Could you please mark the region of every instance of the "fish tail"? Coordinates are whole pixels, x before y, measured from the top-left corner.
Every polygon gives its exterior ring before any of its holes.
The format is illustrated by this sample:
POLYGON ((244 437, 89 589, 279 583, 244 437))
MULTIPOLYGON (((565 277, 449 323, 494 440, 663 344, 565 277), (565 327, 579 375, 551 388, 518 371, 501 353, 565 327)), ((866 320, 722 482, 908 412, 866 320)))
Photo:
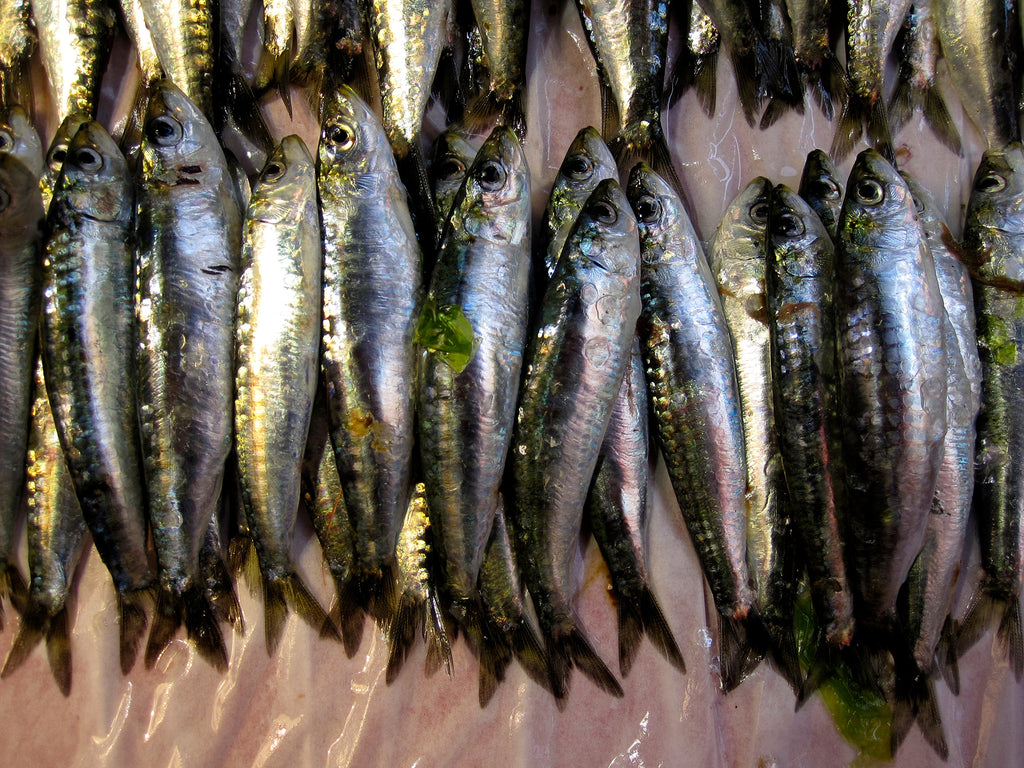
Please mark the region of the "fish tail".
POLYGON ((721 682, 724 693, 728 693, 735 689, 757 665, 762 657, 756 654, 748 636, 747 617, 739 618, 719 614, 719 628, 720 648, 719 653, 721 682))
POLYGON ((29 607, 29 593, 25 579, 16 563, 12 560, 0 564, 0 632, 4 626, 3 602, 6 597, 20 614, 24 614, 29 607))
MULTIPOLYGON (((895 756, 899 747, 912 726, 916 722, 928 743, 943 760, 948 759, 948 749, 935 696, 934 684, 930 677, 919 670, 911 654, 906 650, 893 652, 895 664, 895 687, 892 724, 890 735, 890 753, 895 756)), ((905 647, 906 641, 896 641, 905 647)))
POLYGON ((410 145, 408 153, 404 157, 396 159, 399 173, 409 193, 410 207, 426 267, 432 268, 436 253, 439 216, 433 196, 425 157, 418 139, 410 145))
POLYGON ((611 695, 621 699, 624 695, 623 689, 595 650, 579 625, 579 619, 574 614, 559 626, 556 634, 547 636, 547 648, 552 688, 561 708, 568 693, 569 681, 572 668, 576 667, 596 685, 611 695))
POLYGON ((253 86, 256 91, 260 91, 272 89, 276 91, 284 104, 290 118, 292 118, 292 110, 290 93, 291 73, 291 63, 293 59, 293 43, 289 41, 280 53, 272 53, 267 46, 263 47, 253 82, 253 86))
POLYGON ((515 88, 510 97, 501 101, 499 122, 512 130, 520 141, 525 141, 527 129, 526 122, 526 117, 523 92, 521 88, 515 88))
POLYGON ((125 121, 124 128, 119 143, 119 147, 128 162, 131 169, 137 168, 139 160, 143 136, 143 129, 145 121, 145 116, 155 83, 142 76, 136 88, 131 107, 125 121))
POLYGON ((692 208, 680 178, 675 168, 668 143, 659 121, 653 120, 650 125, 649 140, 645 146, 640 146, 620 136, 612 139, 608 146, 620 169, 628 174, 637 163, 642 162, 646 163, 660 176, 671 185, 681 200, 688 214, 692 214, 692 208))
POLYGON ((258 592, 262 587, 262 577, 259 567, 259 563, 254 541, 249 534, 239 534, 232 538, 228 547, 228 563, 230 571, 236 576, 241 575, 252 593, 258 592))
POLYGON ((6 679, 22 665, 35 647, 46 637, 49 626, 50 618, 46 612, 33 606, 26 609, 23 613, 17 634, 9 651, 0 674, 0 679, 6 679))
POLYGON ((486 134, 496 125, 508 126, 522 142, 526 137, 526 118, 522 90, 516 87, 508 99, 500 99, 492 92, 481 93, 467 105, 460 127, 470 134, 486 134))
POLYGON ((777 41, 765 42, 765 44, 773 63, 772 70, 775 75, 773 85, 773 100, 779 100, 802 115, 804 110, 802 81, 792 45, 787 45, 777 41))
POLYGON ((59 611, 50 618, 46 632, 46 646, 47 656, 52 675, 61 693, 66 697, 70 695, 72 676, 72 666, 70 640, 70 622, 66 604, 59 611))
POLYGON ((551 679, 549 673, 549 663, 540 640, 526 618, 522 617, 507 635, 512 652, 529 678, 542 687, 551 692, 551 679))
POLYGON ((764 61, 754 53, 734 49, 731 54, 737 88, 737 94, 747 123, 752 127, 756 124, 756 114, 762 103, 761 89, 762 85, 762 79, 759 75, 764 61))
POLYGON ((309 625, 319 631, 321 637, 329 637, 343 643, 341 633, 296 572, 292 571, 280 577, 264 577, 263 586, 265 613, 265 636, 268 655, 274 655, 279 644, 289 610, 292 610, 309 625))
POLYGON ((336 575, 335 580, 337 597, 329 611, 330 618, 340 630, 347 658, 353 658, 360 647, 365 619, 365 614, 358 604, 352 579, 346 579, 336 575))
POLYGON ((478 689, 478 699, 481 709, 485 708, 504 679, 505 672, 512 659, 512 650, 510 645, 506 642, 507 638, 490 637, 485 648, 481 648, 480 661, 480 671, 478 689))
POLYGON ((380 567, 376 573, 364 574, 356 580, 354 587, 357 603, 384 629, 389 626, 398 607, 399 597, 396 593, 396 576, 394 563, 380 567))
POLYGON ((227 565, 220 553, 216 553, 201 564, 204 572, 204 579, 211 602, 221 622, 229 623, 237 631, 244 636, 246 631, 244 618, 231 575, 227 565))
POLYGON ((896 165, 895 149, 893 145, 887 110, 883 99, 879 98, 868 109, 866 115, 866 123, 868 142, 890 163, 894 166, 896 165))
POLYGON ((937 654, 938 668, 951 691, 958 696, 960 692, 960 679, 958 658, 956 648, 956 638, 957 626, 951 617, 947 616, 942 629, 937 654))
POLYGON ((700 103, 704 112, 710 117, 714 117, 716 108, 717 96, 717 80, 718 48, 703 56, 697 57, 694 63, 692 79, 700 103))
POLYGON ((1016 681, 1020 683, 1024 674, 1024 635, 1022 629, 1020 603, 1019 596, 1014 595, 1011 599, 1006 602, 1002 618, 998 630, 997 636, 1003 649, 1007 653, 1016 681))
POLYGON ((785 679, 793 689, 798 701, 801 699, 804 680, 799 663, 797 646, 793 626, 784 622, 769 620, 759 614, 753 614, 749 619, 751 630, 750 637, 762 656, 766 657, 771 667, 785 679))
POLYGON ((954 647, 957 657, 961 656, 980 639, 990 624, 999 614, 999 624, 997 636, 1003 649, 1007 654, 1016 679, 1020 682, 1024 668, 1024 640, 1022 636, 1019 595, 1013 593, 1006 595, 994 589, 990 580, 985 579, 972 597, 966 614, 957 633, 954 647))
POLYGON ((425 606, 410 595, 403 594, 394 613, 386 629, 389 645, 388 661, 386 667, 386 684, 391 685, 397 677, 406 660, 418 634, 423 630, 425 619, 425 606))
MULTIPOLYGON (((147 607, 153 600, 154 593, 152 588, 147 587, 139 590, 121 592, 117 593, 117 606, 119 621, 119 661, 122 674, 127 675, 133 667, 148 624, 147 607)), ((153 665, 147 661, 147 668, 153 665)))
POLYGON ((601 99, 601 130, 602 138, 610 146, 620 134, 620 123, 618 109, 611 89, 601 79, 599 85, 599 91, 601 99))
POLYGON ((37 106, 35 102, 35 92, 32 85, 31 74, 31 55, 23 55, 14 60, 9 68, 0 68, 0 107, 5 109, 15 106, 21 106, 26 110, 32 123, 36 122, 37 106))
POLYGON ((936 135, 945 145, 959 156, 962 155, 961 139, 940 92, 934 84, 926 89, 916 89, 907 78, 899 78, 888 108, 888 117, 891 131, 895 136, 909 120, 915 111, 920 110, 936 135))
POLYGON ((463 79, 460 73, 454 50, 451 46, 445 46, 441 53, 432 87, 432 92, 448 117, 448 123, 459 123, 465 118, 467 103, 463 79))
POLYGON ((645 632, 656 648, 676 669, 685 674, 686 670, 685 663, 672 632, 650 587, 645 584, 638 600, 618 600, 619 636, 619 653, 620 673, 625 679, 630 670, 642 637, 645 632))
MULTIPOLYGON (((184 608, 181 595, 166 589, 160 589, 157 596, 155 611, 145 653, 145 665, 147 669, 152 669, 163 650, 168 646, 183 623, 183 614, 184 608)), ((122 672, 127 674, 125 662, 125 648, 123 640, 121 658, 122 672)), ((134 654, 127 668, 130 669, 134 659, 134 654)), ((124 605, 122 601, 122 619, 124 616, 124 605)), ((124 626, 122 622, 122 636, 124 632, 124 626)))
POLYGON ((854 146, 863 134, 863 108, 861 100, 851 93, 842 108, 833 141, 830 149, 830 153, 835 161, 839 162, 851 152, 854 146))
POLYGON ((849 85, 845 69, 834 53, 830 50, 819 66, 804 71, 807 86, 819 107, 830 122, 834 119, 836 104, 844 105, 848 98, 849 85))
POLYGON ((243 135, 265 153, 269 154, 276 144, 258 105, 257 99, 242 72, 241 67, 230 52, 230 46, 221 45, 218 65, 218 74, 213 78, 214 102, 217 106, 217 113, 214 117, 218 136, 221 136, 225 128, 233 121, 243 135))
POLYGON ((769 102, 765 110, 762 115, 759 125, 759 130, 765 130, 774 124, 785 112, 789 105, 777 97, 773 97, 769 102))
POLYGON ((453 673, 453 662, 448 630, 445 622, 443 610, 435 592, 432 589, 427 599, 424 628, 424 635, 427 646, 427 668, 428 674, 432 674, 443 665, 450 678, 453 673))
MULTIPOLYGON (((226 649, 218 622, 218 613, 205 591, 201 587, 193 585, 180 596, 181 606, 181 613, 188 637, 195 645, 197 652, 204 658, 218 671, 222 673, 227 670, 229 663, 226 649)), ((147 663, 150 651, 147 647, 147 663)))

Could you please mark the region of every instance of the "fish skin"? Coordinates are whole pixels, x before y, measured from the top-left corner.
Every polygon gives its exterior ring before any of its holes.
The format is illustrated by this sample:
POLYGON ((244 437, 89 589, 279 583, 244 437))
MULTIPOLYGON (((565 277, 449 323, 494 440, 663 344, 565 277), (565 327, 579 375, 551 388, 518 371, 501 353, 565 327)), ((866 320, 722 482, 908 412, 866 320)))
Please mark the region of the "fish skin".
POLYGON ((292 533, 301 495, 301 461, 307 439, 319 372, 319 336, 321 321, 323 264, 313 160, 299 136, 286 136, 270 156, 254 189, 243 225, 240 274, 236 313, 234 430, 243 505, 260 564, 265 605, 265 636, 268 655, 276 652, 289 608, 317 629, 329 632, 330 622, 299 576, 291 554, 292 533))
POLYGON ((615 180, 607 179, 596 188, 578 218, 541 305, 540 318, 530 340, 519 401, 512 452, 512 479, 514 490, 514 540, 524 582, 532 597, 547 649, 556 701, 566 697, 572 666, 576 666, 598 686, 614 696, 622 696, 621 687, 592 648, 572 603, 576 591, 572 576, 585 500, 614 402, 626 369, 640 307, 639 284, 639 246, 636 221, 623 192, 615 180))
POLYGON ((145 24, 149 31, 163 72, 210 120, 213 116, 214 64, 212 5, 208 0, 140 0, 145 24))
MULTIPOLYGON (((134 190, 126 162, 113 140, 98 122, 83 123, 70 142, 49 210, 43 275, 44 299, 41 328, 43 365, 53 417, 79 503, 101 558, 113 577, 119 603, 137 606, 155 582, 147 548, 146 502, 136 408, 135 332, 133 307, 134 279, 132 236, 134 190)), ((130 635, 131 626, 122 625, 122 667, 132 665, 139 637, 130 635)))
POLYGON ((27 537, 30 586, 18 631, 0 674, 0 678, 6 678, 22 664, 36 645, 45 638, 51 670, 58 687, 66 697, 70 694, 72 674, 67 601, 75 568, 82 551, 87 529, 63 455, 46 392, 41 359, 37 358, 26 471, 26 493, 28 501, 27 537))
POLYGON ((951 80, 969 118, 982 135, 990 149, 998 149, 1013 141, 1021 140, 1018 118, 1019 83, 1021 60, 1019 36, 1013 37, 1018 27, 1013 22, 1014 4, 1005 2, 975 2, 971 0, 936 0, 935 11, 937 30, 943 54, 948 61, 951 80))
POLYGON ((746 556, 755 592, 755 605, 769 635, 767 648, 758 648, 760 641, 755 642, 756 650, 769 652, 776 667, 799 695, 803 679, 796 657, 793 617, 796 588, 796 556, 794 534, 776 429, 765 279, 767 260, 765 237, 773 185, 767 178, 759 177, 751 181, 730 203, 708 248, 708 263, 719 289, 726 320, 732 338, 740 400, 746 460, 748 522, 746 556))
POLYGON ((984 155, 974 178, 964 232, 965 261, 973 278, 979 354, 983 376, 980 412, 978 417, 974 506, 978 521, 983 578, 965 617, 957 641, 957 654, 961 654, 981 636, 994 612, 999 621, 999 637, 1018 681, 1024 676, 1024 642, 1021 631, 1020 604, 1024 543, 1024 501, 1017 481, 1024 455, 1024 426, 1021 422, 1021 409, 1012 405, 1024 384, 1020 350, 1024 342, 1024 317, 1021 310, 1021 297, 1024 293, 1024 226, 1020 223, 1024 205, 1024 146, 1017 141, 1001 149, 989 149, 984 155))
POLYGON ((0 115, 0 138, 6 138, 0 153, 0 254, 0 443, 3 447, 0 457, 0 627, 2 623, 2 599, 24 592, 24 579, 15 563, 16 543, 29 430, 32 380, 31 371, 35 355, 39 308, 41 303, 41 242, 43 211, 39 187, 40 154, 35 133, 22 109, 14 109, 0 115))
POLYGON ((720 616, 722 676, 726 691, 741 682, 745 626, 754 613, 754 599, 746 557, 746 470, 739 393, 732 343, 717 287, 685 207, 669 185, 648 167, 640 164, 632 172, 627 190, 639 222, 641 249, 641 312, 637 329, 644 358, 648 393, 668 475, 720 616))
POLYGON ((142 159, 142 180, 138 194, 138 276, 136 304, 139 332, 140 418, 150 517, 159 568, 158 611, 147 649, 146 664, 150 667, 183 620, 200 653, 218 669, 227 668, 227 655, 213 609, 202 588, 198 559, 223 485, 225 463, 231 448, 235 301, 240 270, 241 215, 234 202, 231 173, 213 130, 196 105, 168 80, 158 85, 148 108, 142 159))
POLYGON ((39 47, 55 108, 55 116, 58 123, 73 112, 84 111, 94 118, 98 106, 101 81, 111 49, 116 19, 114 8, 107 0, 32 0, 33 17, 39 38, 39 47))
POLYGON ((836 319, 840 366, 840 408, 845 415, 843 443, 850 513, 847 517, 846 556, 859 632, 887 631, 894 620, 897 595, 922 545, 933 500, 945 426, 946 364, 943 306, 933 263, 907 185, 877 151, 866 150, 860 154, 849 179, 839 225, 836 265, 837 278, 836 319))
POLYGON ((31 14, 31 0, 3 0, 0 4, 0 108, 23 104, 26 109, 31 107, 32 95, 28 67, 38 42, 31 14))
POLYGON ((814 149, 808 153, 803 169, 798 193, 811 207, 825 226, 832 240, 836 241, 837 225, 844 195, 843 182, 830 156, 824 150, 814 149))
POLYGON ((441 355, 428 351, 421 356, 418 391, 419 439, 423 476, 441 570, 441 587, 459 624, 468 632, 477 632, 480 622, 477 581, 493 520, 513 431, 517 394, 528 328, 531 261, 530 176, 522 147, 511 128, 497 126, 478 152, 455 201, 432 279, 427 301, 438 307, 459 306, 472 326, 474 351, 466 367, 457 373, 441 355))
POLYGON ((843 557, 843 468, 841 452, 841 424, 838 408, 838 371, 835 341, 835 247, 826 227, 807 203, 788 187, 778 184, 772 192, 768 234, 768 261, 766 275, 768 319, 771 332, 771 373, 773 385, 775 419, 795 533, 806 565, 814 607, 827 661, 838 661, 837 652, 850 645, 854 631, 853 601, 843 557))
POLYGON ((343 86, 323 126, 319 148, 318 180, 324 258, 324 288, 322 349, 332 443, 348 516, 355 537, 356 579, 360 606, 383 622, 394 608, 392 588, 395 548, 409 500, 414 433, 413 413, 417 357, 413 339, 422 301, 421 258, 403 188, 385 134, 369 107, 350 89, 343 86))
POLYGON ((531 3, 527 0, 471 0, 472 10, 481 35, 485 69, 488 76, 486 90, 479 105, 470 104, 467 111, 485 113, 474 117, 474 121, 483 119, 490 123, 496 116, 498 124, 510 126, 520 140, 525 140, 526 125, 524 99, 526 84, 527 45, 529 36, 531 3))

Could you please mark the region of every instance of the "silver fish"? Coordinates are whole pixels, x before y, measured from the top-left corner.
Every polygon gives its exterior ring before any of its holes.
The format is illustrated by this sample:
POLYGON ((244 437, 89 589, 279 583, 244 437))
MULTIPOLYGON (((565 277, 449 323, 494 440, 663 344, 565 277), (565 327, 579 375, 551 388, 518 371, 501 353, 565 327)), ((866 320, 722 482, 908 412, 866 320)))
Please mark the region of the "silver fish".
POLYGON ((833 162, 827 153, 819 149, 815 149, 809 152, 804 165, 799 188, 799 194, 811 207, 825 226, 834 242, 837 234, 837 224, 842 205, 844 193, 843 183, 833 162))

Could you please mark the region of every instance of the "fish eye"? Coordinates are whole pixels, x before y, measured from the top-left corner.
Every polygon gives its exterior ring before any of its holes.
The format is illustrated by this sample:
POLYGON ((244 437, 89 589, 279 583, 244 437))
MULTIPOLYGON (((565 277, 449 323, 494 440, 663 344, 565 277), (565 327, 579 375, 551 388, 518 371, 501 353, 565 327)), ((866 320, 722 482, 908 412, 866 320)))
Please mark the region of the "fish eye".
POLYGON ((767 223, 770 207, 768 203, 764 201, 757 201, 749 208, 749 214, 754 223, 758 225, 763 225, 767 223))
POLYGON ((638 199, 634 205, 634 209, 640 221, 646 223, 656 222, 661 217, 662 207, 660 201, 655 197, 651 195, 643 195, 638 199))
POLYGON ((11 200, 10 195, 4 190, 0 188, 0 212, 5 211, 10 206, 11 200))
POLYGON ((61 144, 54 147, 49 156, 48 164, 52 171, 59 172, 63 165, 66 158, 67 150, 67 144, 61 144))
POLYGON ((816 198, 833 200, 838 199, 841 195, 841 191, 838 184, 830 178, 821 178, 814 181, 811 187, 811 194, 816 198))
POLYGON ((465 164, 457 158, 449 156, 441 160, 438 165, 438 169, 437 178, 446 179, 456 178, 465 175, 466 171, 465 164))
POLYGON ((7 130, 0 129, 0 152, 5 152, 10 150, 14 143, 13 135, 7 130))
POLYGON ((590 214, 595 221, 608 226, 614 225, 618 219, 618 213, 615 207, 606 201, 597 201, 590 206, 590 214))
POLYGON ((992 172, 983 177, 977 182, 976 187, 980 192, 987 193, 992 193, 1002 191, 1006 186, 1006 179, 999 174, 992 172))
POLYGON ((494 191, 502 187, 506 178, 506 173, 501 163, 494 160, 488 160, 482 164, 476 175, 479 180, 482 187, 488 191, 494 191))
POLYGON ((855 190, 855 194, 858 200, 867 205, 878 205, 884 198, 884 190, 882 184, 875 179, 867 178, 859 181, 856 186, 855 190))
POLYGON ((273 182, 278 180, 284 175, 285 169, 284 165, 275 161, 270 161, 265 167, 262 174, 263 181, 273 182))
POLYGON ((344 123, 336 123, 327 128, 326 137, 331 144, 341 151, 347 151, 355 145, 356 135, 352 127, 344 123))
POLYGON ((925 212, 924 204, 918 197, 911 195, 916 211, 919 216, 923 215, 925 212))
POLYGON ((577 154, 566 159, 565 164, 565 172, 568 177, 573 180, 580 181, 586 180, 592 176, 594 169, 594 165, 591 159, 585 155, 581 154, 577 154))
POLYGON ((805 230, 804 224, 800 217, 790 212, 784 212, 777 217, 773 227, 775 233, 788 238, 797 237, 803 234, 805 230))
POLYGON ((94 173, 102 169, 103 165, 103 160, 101 155, 93 149, 85 147, 78 150, 74 155, 73 162, 84 171, 88 173, 94 173))
POLYGON ((146 134, 150 141, 158 146, 167 147, 175 145, 182 139, 183 131, 181 124, 175 119, 166 115, 160 115, 150 120, 146 127, 146 134))

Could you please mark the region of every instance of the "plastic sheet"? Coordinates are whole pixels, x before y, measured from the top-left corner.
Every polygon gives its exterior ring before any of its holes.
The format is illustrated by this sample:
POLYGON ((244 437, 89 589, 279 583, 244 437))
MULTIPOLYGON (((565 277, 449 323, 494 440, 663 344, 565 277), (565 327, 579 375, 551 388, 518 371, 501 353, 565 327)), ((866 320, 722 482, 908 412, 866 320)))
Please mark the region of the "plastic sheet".
MULTIPOLYGON (((63 698, 52 681, 42 647, 0 687, 0 760, 4 765, 101 766, 437 766, 457 765, 642 766, 838 766, 857 761, 857 751, 842 739, 817 695, 797 713, 789 686, 765 665, 727 697, 719 694, 713 622, 714 611, 663 467, 659 465, 654 484, 650 542, 653 584, 685 658, 689 673, 681 676, 645 641, 619 701, 604 694, 577 672, 565 712, 514 664, 486 710, 477 705, 477 662, 461 642, 454 647, 454 676, 424 674, 425 649, 417 645, 393 686, 385 685, 386 642, 368 622, 358 656, 347 660, 340 645, 322 639, 294 616, 289 619, 278 654, 268 658, 263 641, 261 604, 238 584, 248 635, 226 634, 231 670, 219 675, 179 635, 150 672, 139 662, 127 678, 118 668, 117 624, 111 580, 93 551, 80 564, 73 596, 73 684, 70 698, 63 698)), ((833 127, 811 103, 803 116, 788 113, 766 133, 747 127, 737 106, 731 66, 722 59, 717 114, 706 118, 693 94, 686 95, 664 120, 676 162, 695 211, 698 231, 709 240, 726 203, 756 174, 796 187, 807 151, 830 144, 833 127)), ((535 212, 538 217, 565 149, 579 128, 601 121, 596 74, 573 4, 536 2, 532 19, 528 156, 533 174, 535 212)), ((1024 765, 1024 686, 1015 683, 991 630, 961 661, 962 693, 958 698, 937 682, 939 705, 950 749, 949 766, 1024 765)), ((917 115, 897 138, 902 164, 931 189, 958 234, 971 178, 983 148, 946 82, 943 89, 965 143, 964 157, 958 159, 937 141, 917 115)), ((578 607, 599 653, 612 665, 616 657, 616 620, 599 554, 592 542, 580 554, 578 607)), ((302 572, 323 605, 333 598, 331 582, 308 524, 300 519, 293 546, 302 572)), ((120 55, 107 78, 107 116, 120 111, 131 92, 130 57, 120 55)), ((269 109, 279 136, 297 130, 314 148, 318 129, 298 98, 293 124, 279 103, 269 109)), ((915 727, 895 760, 898 766, 931 766, 940 763, 915 727)), ((959 598, 961 609, 978 574, 976 543, 959 598)), ((0 653, 7 653, 18 624, 12 619, 0 635, 0 653)), ((840 164, 844 173, 852 166, 852 155, 840 164)))

